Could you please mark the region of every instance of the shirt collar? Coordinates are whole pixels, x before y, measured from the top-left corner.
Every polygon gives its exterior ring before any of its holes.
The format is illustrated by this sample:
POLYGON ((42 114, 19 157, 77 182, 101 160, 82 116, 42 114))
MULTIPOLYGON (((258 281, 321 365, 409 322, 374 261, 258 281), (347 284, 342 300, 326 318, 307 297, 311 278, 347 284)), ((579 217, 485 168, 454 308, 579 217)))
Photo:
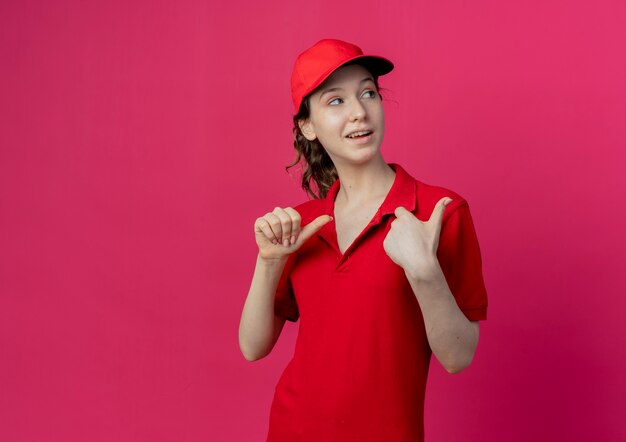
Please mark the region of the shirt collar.
MULTIPOLYGON (((379 222, 384 215, 393 213, 397 207, 401 206, 413 213, 417 207, 416 190, 416 182, 398 163, 387 163, 395 171, 396 175, 393 183, 388 193, 373 219, 374 222, 379 222)), ((331 215, 334 210, 335 199, 340 187, 340 181, 338 178, 328 191, 324 201, 325 213, 331 215)))

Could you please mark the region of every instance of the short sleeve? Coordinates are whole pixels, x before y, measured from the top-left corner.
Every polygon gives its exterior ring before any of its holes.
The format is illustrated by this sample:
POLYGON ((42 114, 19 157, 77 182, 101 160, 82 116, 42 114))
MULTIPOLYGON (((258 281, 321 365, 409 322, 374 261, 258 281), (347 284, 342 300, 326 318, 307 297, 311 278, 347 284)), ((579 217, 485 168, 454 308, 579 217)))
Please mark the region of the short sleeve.
POLYGON ((281 275, 276 291, 274 303, 274 308, 275 314, 292 322, 296 322, 299 317, 299 310, 290 280, 290 274, 294 261, 294 254, 289 256, 289 257, 281 275))
POLYGON ((460 309, 470 321, 485 320, 487 311, 487 294, 482 272, 482 259, 479 244, 468 204, 465 200, 461 205, 456 208, 443 222, 440 235, 437 257, 450 289, 460 309))

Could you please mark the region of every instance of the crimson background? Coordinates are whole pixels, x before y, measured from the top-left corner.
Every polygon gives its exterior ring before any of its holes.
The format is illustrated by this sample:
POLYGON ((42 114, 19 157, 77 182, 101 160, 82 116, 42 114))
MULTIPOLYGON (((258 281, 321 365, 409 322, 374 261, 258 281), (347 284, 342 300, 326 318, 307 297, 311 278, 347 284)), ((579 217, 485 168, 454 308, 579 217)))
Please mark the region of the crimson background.
POLYGON ((0 440, 11 441, 264 441, 273 388, 292 352, 298 325, 289 324, 271 356, 251 364, 238 350, 237 329, 256 257, 252 228, 255 219, 277 206, 293 206, 307 198, 283 167, 292 160, 289 78, 295 55, 322 37, 343 38, 394 61, 397 68, 383 80, 387 127, 383 149, 385 160, 399 162, 419 180, 449 187, 469 200, 481 246, 490 307, 474 363, 461 374, 450 375, 433 359, 426 404, 426 432, 428 441, 624 440, 624 320, 624 148, 626 112, 625 5, 620 1, 340 1, 297 2, 41 1, 2 1, 0 8, 0 440))

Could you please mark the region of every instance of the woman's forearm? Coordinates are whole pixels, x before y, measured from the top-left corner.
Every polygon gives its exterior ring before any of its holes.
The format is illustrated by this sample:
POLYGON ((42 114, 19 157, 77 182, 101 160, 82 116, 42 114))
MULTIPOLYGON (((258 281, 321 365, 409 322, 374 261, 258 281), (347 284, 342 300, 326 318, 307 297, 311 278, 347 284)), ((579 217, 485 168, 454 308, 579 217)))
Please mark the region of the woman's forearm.
POLYGON ((468 320, 458 306, 449 288, 441 267, 437 263, 432 266, 429 278, 418 278, 405 271, 407 277, 420 306, 423 316, 428 340, 433 353, 448 372, 456 373, 467 367, 472 361, 478 341, 478 325, 468 320))
POLYGON ((266 260, 257 255, 257 261, 248 295, 243 308, 239 329, 239 343, 241 352, 247 360, 252 361, 259 359, 267 355, 275 343, 276 337, 285 322, 274 316, 274 299, 277 287, 287 260, 266 260))

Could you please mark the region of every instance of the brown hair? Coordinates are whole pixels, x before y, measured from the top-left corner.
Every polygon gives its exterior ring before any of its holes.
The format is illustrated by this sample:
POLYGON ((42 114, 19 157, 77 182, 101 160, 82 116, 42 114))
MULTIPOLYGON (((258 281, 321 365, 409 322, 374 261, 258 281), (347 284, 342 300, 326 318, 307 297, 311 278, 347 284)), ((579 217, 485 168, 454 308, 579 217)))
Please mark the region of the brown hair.
MULTIPOLYGON (((309 118, 310 114, 310 98, 317 88, 303 99, 299 111, 293 118, 293 124, 294 148, 297 154, 295 160, 284 169, 288 170, 301 162, 302 164, 302 172, 301 187, 311 196, 316 199, 320 199, 325 198, 328 191, 338 177, 335 166, 324 148, 317 138, 310 142, 303 134, 298 123, 302 120, 309 118), (316 193, 313 186, 317 189, 316 193)), ((378 82, 378 76, 372 74, 377 92, 382 99, 378 82)), ((353 62, 343 65, 353 64, 353 62)))

